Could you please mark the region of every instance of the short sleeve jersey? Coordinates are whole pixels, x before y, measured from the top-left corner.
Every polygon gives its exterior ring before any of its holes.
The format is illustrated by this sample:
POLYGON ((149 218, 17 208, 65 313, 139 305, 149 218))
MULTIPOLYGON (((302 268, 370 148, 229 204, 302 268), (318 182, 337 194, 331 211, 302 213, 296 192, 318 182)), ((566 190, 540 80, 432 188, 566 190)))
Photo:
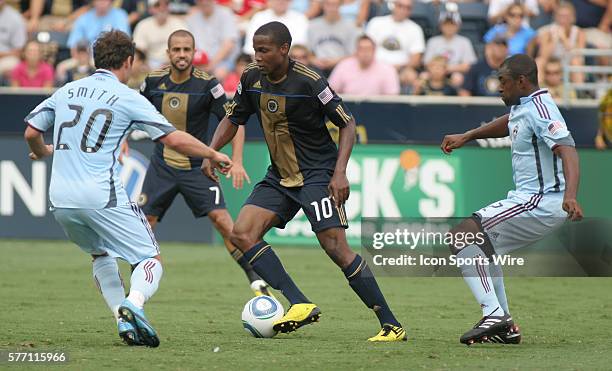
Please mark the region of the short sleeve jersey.
POLYGON ((325 116, 337 127, 345 127, 353 117, 341 99, 330 87, 325 79, 311 69, 300 63, 290 60, 287 75, 279 81, 274 83, 269 80, 254 63, 247 66, 242 76, 233 101, 227 108, 227 115, 234 124, 244 125, 252 114, 256 114, 260 122, 269 151, 272 164, 268 176, 275 178, 285 187, 295 187, 318 183, 325 184, 329 182, 329 175, 333 172, 337 158, 337 148, 327 129, 325 116))

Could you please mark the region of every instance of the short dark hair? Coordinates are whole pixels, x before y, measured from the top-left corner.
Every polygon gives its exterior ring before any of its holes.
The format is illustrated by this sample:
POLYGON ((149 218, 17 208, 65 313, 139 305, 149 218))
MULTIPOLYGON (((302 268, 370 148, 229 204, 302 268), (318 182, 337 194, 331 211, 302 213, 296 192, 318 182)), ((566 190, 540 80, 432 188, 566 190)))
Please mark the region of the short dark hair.
POLYGON ((260 35, 267 36, 271 38, 275 45, 279 46, 279 47, 286 43, 291 47, 292 38, 289 29, 282 23, 277 21, 273 21, 265 24, 257 29, 254 36, 260 35))
POLYGON ((357 44, 360 42, 365 40, 370 42, 373 46, 376 46, 376 42, 369 36, 365 34, 361 34, 357 39, 357 44))
POLYGON ((531 84, 536 85, 538 84, 538 75, 537 66, 533 58, 525 54, 516 54, 512 56, 507 58, 506 58, 500 67, 500 71, 505 70, 511 75, 513 79, 517 79, 521 75, 525 76, 531 84))
POLYGON ((134 56, 135 50, 135 45, 130 37, 124 32, 117 30, 112 30, 107 32, 103 32, 94 43, 93 48, 94 63, 96 68, 109 69, 119 69, 128 58, 134 56))
POLYGON ((236 63, 240 63, 243 62, 248 64, 253 62, 251 55, 244 53, 240 53, 242 54, 239 54, 235 61, 236 63))
POLYGON ((167 41, 167 46, 169 50, 171 47, 171 41, 174 36, 190 37, 192 41, 192 45, 195 50, 195 39, 192 33, 184 29, 180 29, 175 31, 170 34, 167 41))

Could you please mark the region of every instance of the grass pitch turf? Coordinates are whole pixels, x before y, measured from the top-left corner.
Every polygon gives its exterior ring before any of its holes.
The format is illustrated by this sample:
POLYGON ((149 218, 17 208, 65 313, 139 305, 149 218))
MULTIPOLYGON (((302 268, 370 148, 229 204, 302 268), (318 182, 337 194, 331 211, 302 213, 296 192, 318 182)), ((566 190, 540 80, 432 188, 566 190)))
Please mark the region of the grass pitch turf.
MULTIPOLYGON (((479 319, 479 309, 461 278, 442 278, 380 277, 379 282, 392 308, 408 332, 409 342, 386 344, 370 344, 366 340, 380 329, 373 313, 364 307, 349 287, 340 272, 319 248, 275 248, 287 269, 308 297, 319 305, 323 314, 320 323, 304 327, 295 333, 268 339, 253 339, 242 330, 240 316, 243 306, 252 296, 245 277, 223 248, 189 244, 162 244, 164 259, 164 275, 159 291, 147 305, 147 315, 160 334, 160 348, 126 347, 119 339, 114 322, 92 279, 90 258, 68 242, 24 241, 0 240, 0 350, 21 351, 61 350, 69 353, 70 362, 53 367, 64 369, 254 369, 319 369, 323 370, 402 369, 609 369, 611 360, 610 333, 612 326, 612 278, 506 278, 506 285, 514 318, 521 327, 524 341, 518 346, 486 344, 469 347, 459 344, 458 337, 479 319)), ((121 264, 124 280, 129 283, 128 265, 121 264)), ((20 364, 14 368, 22 369, 28 365, 20 364)), ((9 365, 0 362, 0 369, 9 365)))

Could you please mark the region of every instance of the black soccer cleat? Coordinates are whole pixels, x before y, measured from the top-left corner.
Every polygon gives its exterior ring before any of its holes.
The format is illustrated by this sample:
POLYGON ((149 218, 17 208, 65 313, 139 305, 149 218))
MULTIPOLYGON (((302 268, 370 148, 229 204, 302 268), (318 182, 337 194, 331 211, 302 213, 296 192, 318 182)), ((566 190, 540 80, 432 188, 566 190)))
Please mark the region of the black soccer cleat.
MULTIPOLYGON (((460 342, 469 346, 477 342, 488 342, 493 336, 497 336, 501 334, 506 334, 514 325, 512 318, 508 313, 502 316, 485 316, 470 330, 463 334, 460 339, 460 342)), ((519 335, 519 342, 520 340, 520 333, 519 335)))
POLYGON ((519 325, 514 324, 505 331, 497 335, 495 335, 489 338, 489 342, 504 344, 520 344, 522 337, 520 332, 519 325))

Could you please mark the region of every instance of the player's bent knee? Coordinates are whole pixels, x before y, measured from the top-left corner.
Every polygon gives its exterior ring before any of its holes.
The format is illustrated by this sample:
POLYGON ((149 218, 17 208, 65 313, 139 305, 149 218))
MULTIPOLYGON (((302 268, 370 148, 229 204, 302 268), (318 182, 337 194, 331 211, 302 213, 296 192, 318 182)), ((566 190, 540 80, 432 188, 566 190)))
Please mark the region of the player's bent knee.
POLYGON ((474 217, 470 217, 463 220, 457 225, 448 232, 453 236, 452 243, 449 244, 449 248, 452 254, 454 255, 458 254, 465 245, 466 236, 468 236, 468 234, 476 236, 477 233, 483 233, 482 227, 478 221, 474 217))
POLYGON ((453 243, 449 244, 450 251, 453 255, 457 255, 461 250, 467 246, 475 244, 483 251, 487 258, 489 258, 496 253, 495 252, 492 244, 488 236, 484 231, 479 217, 473 216, 464 220, 449 231, 453 236, 453 243))
POLYGON ((247 251, 250 247, 254 246, 257 242, 257 238, 253 236, 247 231, 237 230, 235 227, 230 234, 230 242, 239 249, 243 252, 247 251))

